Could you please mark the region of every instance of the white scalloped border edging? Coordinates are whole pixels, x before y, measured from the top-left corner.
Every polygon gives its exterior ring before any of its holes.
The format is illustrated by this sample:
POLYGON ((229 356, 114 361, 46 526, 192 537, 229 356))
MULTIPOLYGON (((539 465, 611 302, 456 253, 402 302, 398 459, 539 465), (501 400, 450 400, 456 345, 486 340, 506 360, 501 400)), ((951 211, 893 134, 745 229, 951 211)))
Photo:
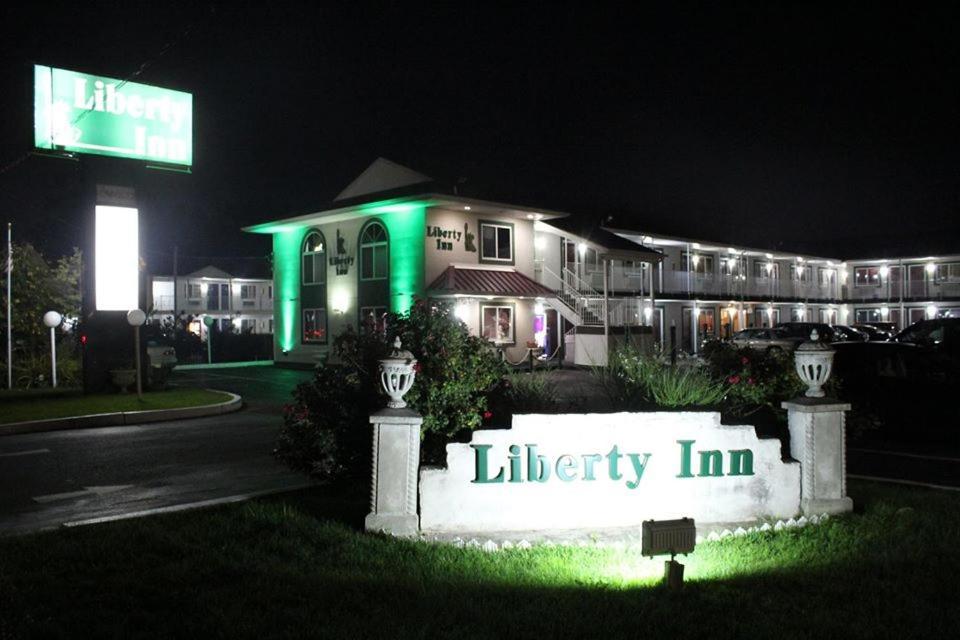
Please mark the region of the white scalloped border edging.
MULTIPOLYGON (((451 540, 433 536, 420 537, 423 542, 451 545, 456 548, 478 549, 490 553, 499 551, 528 550, 535 546, 546 548, 562 547, 624 550, 631 547, 639 547, 639 542, 628 543, 622 541, 606 542, 602 540, 584 540, 544 541, 535 544, 523 539, 518 542, 503 539, 499 544, 490 538, 483 542, 474 538, 466 541, 457 536, 451 540)), ((777 520, 772 526, 769 522, 747 528, 738 527, 734 530, 711 531, 707 536, 698 535, 696 539, 697 544, 770 531, 776 532, 825 523, 831 516, 825 513, 820 515, 814 515, 809 518, 802 516, 785 520, 777 520)))

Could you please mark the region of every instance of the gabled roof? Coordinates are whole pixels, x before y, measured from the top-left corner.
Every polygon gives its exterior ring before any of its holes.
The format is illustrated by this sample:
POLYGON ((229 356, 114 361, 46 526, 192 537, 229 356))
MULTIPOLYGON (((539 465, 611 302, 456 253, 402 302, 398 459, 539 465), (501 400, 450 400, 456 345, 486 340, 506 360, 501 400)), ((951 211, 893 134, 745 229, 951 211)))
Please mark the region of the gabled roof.
POLYGON ((515 270, 472 268, 459 267, 454 265, 447 268, 427 289, 427 294, 438 295, 476 295, 506 297, 556 297, 557 293, 515 270))
POLYGON ((342 201, 364 196, 392 191, 402 187, 433 182, 433 178, 420 173, 414 170, 381 157, 379 157, 372 163, 344 189, 337 195, 334 201, 342 201))
POLYGON ((659 251, 634 242, 616 234, 598 225, 585 223, 573 217, 549 220, 543 223, 558 230, 567 232, 590 243, 602 248, 600 252, 601 258, 616 260, 628 260, 650 262, 659 262, 664 258, 663 254, 659 251))

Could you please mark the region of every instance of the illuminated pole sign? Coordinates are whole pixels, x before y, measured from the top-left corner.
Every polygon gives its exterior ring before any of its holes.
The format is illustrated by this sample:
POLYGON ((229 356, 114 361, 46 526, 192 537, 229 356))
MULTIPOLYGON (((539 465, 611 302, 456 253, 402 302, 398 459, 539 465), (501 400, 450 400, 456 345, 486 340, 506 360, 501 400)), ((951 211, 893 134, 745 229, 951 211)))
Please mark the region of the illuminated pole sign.
POLYGON ((35 65, 35 146, 39 149, 58 150, 141 160, 188 167, 192 165, 192 95, 188 93, 39 65, 35 65))
POLYGON ((126 311, 139 308, 139 239, 138 209, 130 207, 96 205, 95 214, 95 307, 97 311, 126 311))

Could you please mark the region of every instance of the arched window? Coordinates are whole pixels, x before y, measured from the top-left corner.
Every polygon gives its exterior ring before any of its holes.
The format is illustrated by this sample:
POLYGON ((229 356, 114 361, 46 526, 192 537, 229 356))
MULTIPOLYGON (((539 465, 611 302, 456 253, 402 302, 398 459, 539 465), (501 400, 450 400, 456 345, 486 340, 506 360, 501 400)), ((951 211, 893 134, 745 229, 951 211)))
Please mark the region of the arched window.
POLYGON ((302 250, 302 281, 303 285, 324 284, 326 276, 326 245, 323 233, 315 230, 308 233, 304 240, 302 250))
POLYGON ((360 261, 360 280, 384 280, 388 277, 389 251, 388 235, 385 228, 380 222, 372 221, 361 230, 359 245, 360 261))
POLYGON ((304 343, 325 344, 327 340, 326 291, 326 257, 327 249, 324 236, 319 230, 311 230, 306 234, 302 246, 302 283, 300 293, 300 302, 302 317, 302 336, 300 340, 304 343))

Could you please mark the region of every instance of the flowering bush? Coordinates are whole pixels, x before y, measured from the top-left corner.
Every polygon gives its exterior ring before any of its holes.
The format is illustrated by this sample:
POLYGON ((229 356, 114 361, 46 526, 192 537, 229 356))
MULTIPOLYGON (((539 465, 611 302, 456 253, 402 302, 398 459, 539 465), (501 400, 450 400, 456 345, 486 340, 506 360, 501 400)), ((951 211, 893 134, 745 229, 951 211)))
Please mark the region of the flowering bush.
POLYGON ((763 352, 748 349, 739 349, 728 343, 719 343, 712 344, 705 354, 708 371, 715 380, 722 380, 725 386, 724 408, 736 416, 747 416, 765 407, 780 412, 780 402, 803 393, 804 386, 795 372, 792 356, 775 351, 763 352))
POLYGON ((415 384, 403 399, 424 417, 425 462, 442 453, 444 445, 458 434, 481 426, 487 408, 487 393, 504 374, 503 366, 484 340, 469 335, 466 326, 456 318, 448 304, 419 299, 406 316, 387 317, 386 330, 359 334, 351 330, 334 339, 330 358, 319 366, 313 379, 296 387, 293 401, 284 411, 284 421, 275 454, 293 468, 323 477, 332 477, 348 472, 366 473, 370 457, 370 428, 367 416, 385 406, 386 400, 379 378, 378 360, 390 354, 395 336, 400 336, 403 349, 411 351, 417 360, 415 384))

